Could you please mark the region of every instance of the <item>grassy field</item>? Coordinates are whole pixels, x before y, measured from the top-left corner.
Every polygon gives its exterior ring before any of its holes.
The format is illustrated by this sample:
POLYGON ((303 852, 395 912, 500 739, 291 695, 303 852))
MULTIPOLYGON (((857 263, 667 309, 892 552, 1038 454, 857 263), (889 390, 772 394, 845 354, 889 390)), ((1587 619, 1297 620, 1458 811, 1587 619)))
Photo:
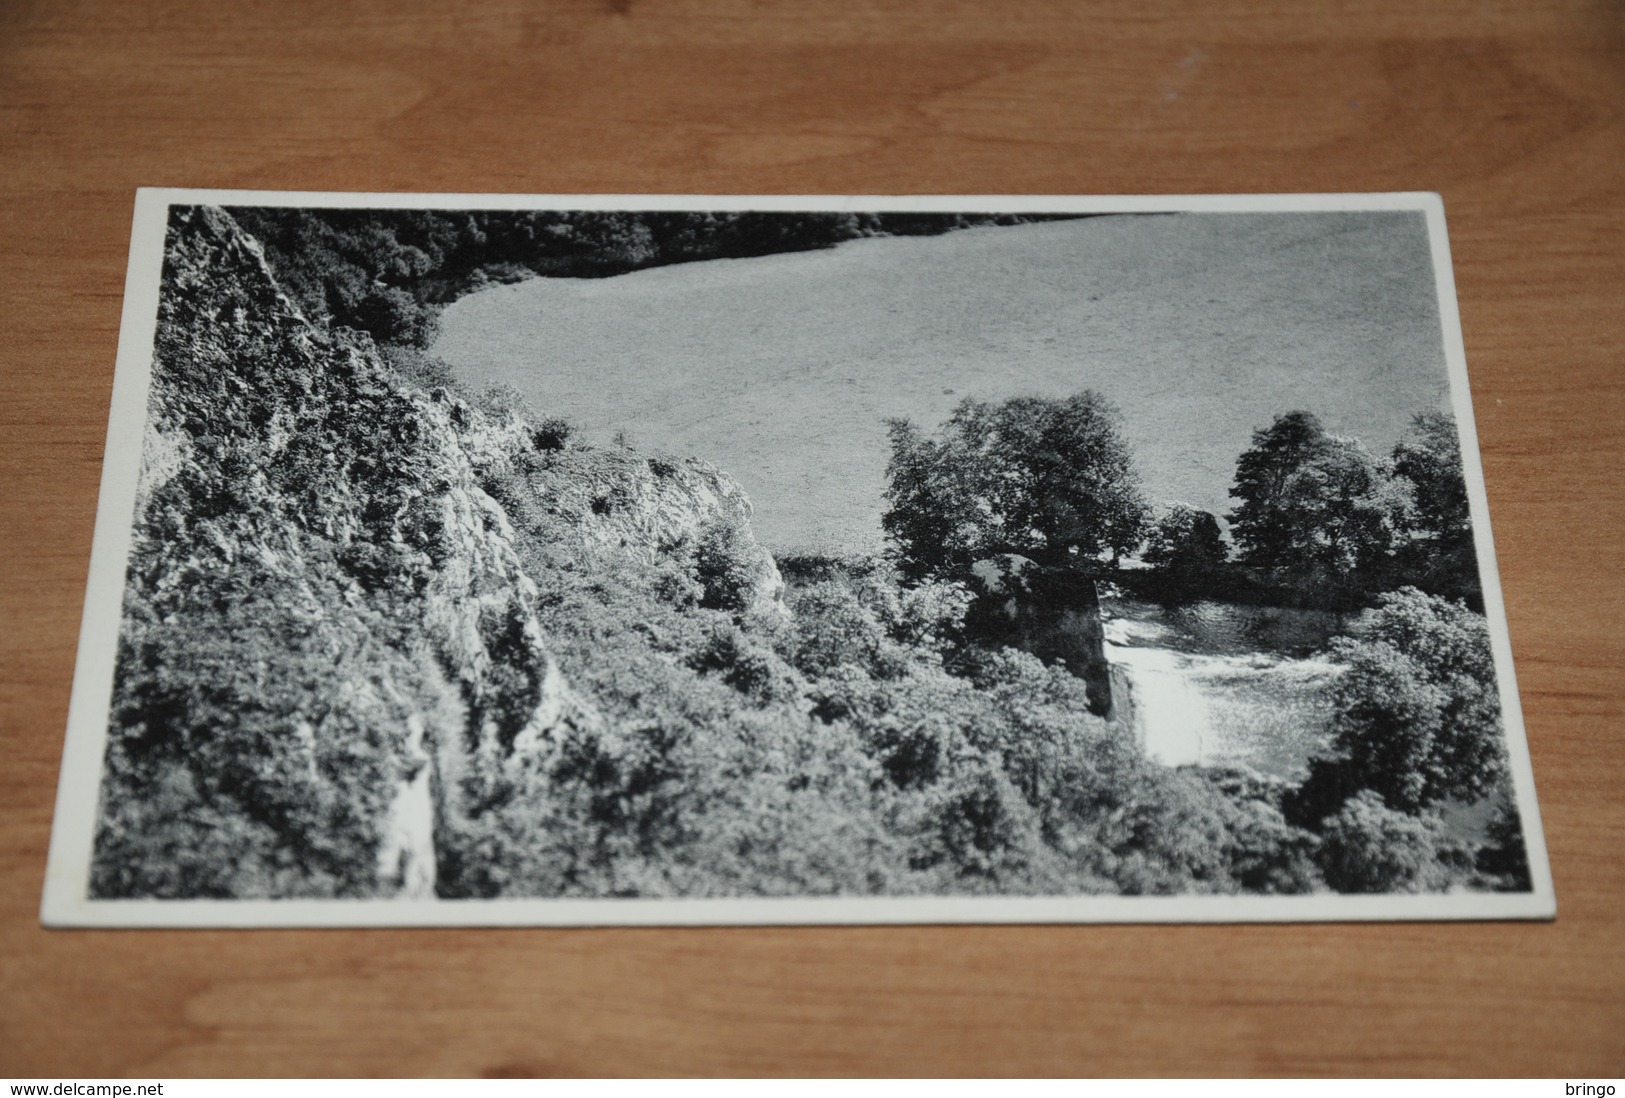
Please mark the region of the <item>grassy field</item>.
POLYGON ((965 396, 1062 395, 1093 387, 1118 403, 1150 497, 1223 513, 1235 463, 1254 429, 1293 407, 1315 410, 1332 431, 1360 437, 1376 450, 1390 447, 1415 411, 1444 405, 1447 386, 1425 229, 1419 213, 1120 216, 1035 225, 967 230, 939 237, 860 239, 826 251, 682 264, 603 279, 541 279, 480 290, 447 308, 436 350, 471 387, 512 384, 541 412, 575 421, 588 441, 608 443, 620 430, 637 446, 705 457, 738 477, 755 503, 757 536, 776 552, 862 553, 877 548, 886 452, 883 419, 904 414, 933 427, 965 396))

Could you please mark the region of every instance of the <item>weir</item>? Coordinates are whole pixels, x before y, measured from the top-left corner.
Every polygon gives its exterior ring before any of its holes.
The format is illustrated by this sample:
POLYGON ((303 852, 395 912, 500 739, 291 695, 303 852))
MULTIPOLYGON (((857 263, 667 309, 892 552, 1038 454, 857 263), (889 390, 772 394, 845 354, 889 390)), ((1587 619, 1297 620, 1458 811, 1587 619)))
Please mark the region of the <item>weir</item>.
POLYGON ((1183 655, 1166 649, 1117 645, 1108 642, 1105 646, 1112 660, 1110 673, 1116 684, 1116 719, 1120 727, 1132 732, 1147 754, 1165 765, 1173 766, 1201 762, 1212 721, 1209 703, 1183 664, 1183 655))
POLYGON ((1324 746, 1332 713, 1331 687, 1342 667, 1323 650, 1334 624, 1293 609, 1201 602, 1174 610, 1131 599, 1113 600, 1103 620, 1103 648, 1113 686, 1114 724, 1126 734, 1132 734, 1148 756, 1168 766, 1245 764, 1293 780, 1300 778, 1309 758, 1324 746))

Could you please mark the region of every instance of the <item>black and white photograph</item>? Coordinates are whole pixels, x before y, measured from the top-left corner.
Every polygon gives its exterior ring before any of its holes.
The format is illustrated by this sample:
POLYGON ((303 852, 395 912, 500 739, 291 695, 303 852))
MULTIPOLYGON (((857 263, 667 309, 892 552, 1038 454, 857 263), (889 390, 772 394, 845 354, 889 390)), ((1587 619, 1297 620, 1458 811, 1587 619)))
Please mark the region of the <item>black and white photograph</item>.
POLYGON ((1189 198, 465 196, 141 191, 137 206, 100 505, 42 913, 55 926, 505 925, 1190 921, 1548 918, 1555 910, 1497 577, 1440 200, 1420 194, 1189 198))

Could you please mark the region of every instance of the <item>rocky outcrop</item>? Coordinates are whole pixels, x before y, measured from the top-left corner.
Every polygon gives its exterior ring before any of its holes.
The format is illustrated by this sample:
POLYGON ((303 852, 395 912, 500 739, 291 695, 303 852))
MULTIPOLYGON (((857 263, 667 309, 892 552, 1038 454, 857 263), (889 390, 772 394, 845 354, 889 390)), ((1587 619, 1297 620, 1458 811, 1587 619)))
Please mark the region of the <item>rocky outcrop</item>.
POLYGON ((1085 682, 1092 710, 1099 716, 1114 717, 1114 678, 1104 650, 1104 634, 1098 591, 1093 580, 1068 569, 1039 566, 1024 556, 1006 554, 976 562, 971 571, 979 595, 971 611, 981 629, 1002 642, 1029 652, 1048 662, 1058 663, 1085 682))
MULTIPOLYGON (((483 486, 532 444, 522 422, 491 418, 444 391, 422 394, 397 382, 366 337, 312 325, 279 290, 253 241, 219 210, 175 210, 170 227, 93 885, 99 895, 433 895, 443 821, 465 811, 473 775, 538 767, 562 736, 596 735, 602 723, 551 660, 534 612, 535 587, 520 564, 509 518, 483 486)), ((677 524, 675 499, 649 511, 677 524)))
POLYGON ((528 464, 526 476, 562 535, 589 551, 619 553, 649 565, 663 558, 691 557, 717 606, 747 613, 785 615, 785 585, 772 556, 756 542, 750 526, 751 504, 743 489, 728 474, 699 459, 643 454, 629 450, 567 450, 551 452, 528 464))

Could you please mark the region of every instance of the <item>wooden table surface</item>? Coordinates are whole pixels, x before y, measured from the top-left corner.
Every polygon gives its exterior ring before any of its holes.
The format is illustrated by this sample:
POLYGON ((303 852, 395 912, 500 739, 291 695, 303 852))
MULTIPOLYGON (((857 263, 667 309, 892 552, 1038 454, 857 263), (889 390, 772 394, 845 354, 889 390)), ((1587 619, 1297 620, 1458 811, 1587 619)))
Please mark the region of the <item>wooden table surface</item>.
POLYGON ((13 0, 0 7, 0 665, 0 1076, 625 1073, 888 1074, 1532 1074, 1572 1078, 1625 1073, 1625 584, 1625 308, 1625 8, 1617 0, 1156 3, 619 0, 474 4, 13 0), (465 192, 1134 193, 1439 190, 1446 201, 1489 497, 1559 907, 1556 924, 529 931, 43 932, 37 912, 98 483, 134 188, 140 185, 465 192))

